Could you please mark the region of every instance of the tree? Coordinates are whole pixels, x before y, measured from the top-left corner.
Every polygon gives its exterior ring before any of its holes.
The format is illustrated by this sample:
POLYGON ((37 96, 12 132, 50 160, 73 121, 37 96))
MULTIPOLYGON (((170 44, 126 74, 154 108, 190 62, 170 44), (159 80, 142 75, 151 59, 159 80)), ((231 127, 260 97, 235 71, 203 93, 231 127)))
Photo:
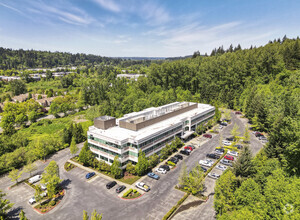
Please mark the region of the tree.
POLYGON ((202 191, 204 186, 203 184, 204 178, 203 174, 204 174, 202 169, 200 165, 198 163, 191 171, 188 175, 188 176, 184 185, 184 189, 188 190, 190 192, 194 195, 202 191))
POLYGON ((237 187, 237 180, 235 176, 230 169, 227 169, 221 176, 219 180, 216 183, 215 189, 214 204, 214 208, 217 213, 218 216, 220 216, 228 211, 229 211, 233 210, 234 198, 234 193, 237 187))
POLYGON ((4 111, 1 121, 1 124, 0 122, 2 129, 3 127, 3 134, 6 135, 10 136, 15 133, 15 129, 14 127, 15 121, 15 117, 13 112, 9 112, 5 113, 4 111))
POLYGON ((37 185, 35 188, 35 196, 36 202, 40 202, 42 200, 43 196, 42 197, 43 189, 42 191, 41 186, 37 185))
POLYGON ((84 209, 83 211, 83 220, 89 220, 89 217, 86 211, 84 209))
POLYGON ((243 149, 238 158, 233 165, 233 173, 234 173, 236 177, 247 177, 254 173, 255 169, 254 170, 254 165, 252 161, 252 157, 251 152, 248 146, 246 144, 243 149))
POLYGON ((56 162, 55 161, 51 161, 47 167, 45 169, 43 175, 42 173, 42 178, 41 182, 48 185, 47 186, 48 196, 51 198, 53 196, 57 193, 57 187, 58 185, 61 181, 59 177, 59 168, 56 162))
POLYGON ((220 121, 221 117, 221 112, 218 107, 219 106, 215 106, 215 116, 214 114, 215 120, 216 122, 220 121))
POLYGON ((94 159, 94 157, 92 153, 89 148, 87 140, 84 144, 84 145, 79 154, 79 160, 84 166, 88 166, 88 165, 92 164, 92 163, 94 159))
POLYGON ((138 162, 135 167, 136 171, 136 173, 140 176, 141 176, 147 172, 149 167, 149 164, 144 152, 143 153, 140 149, 138 160, 138 162))
POLYGON ((25 216, 25 212, 23 210, 23 208, 19 214, 19 219, 22 220, 27 220, 29 219, 25 216))
POLYGON ((30 113, 29 111, 28 120, 32 122, 31 123, 37 122, 36 121, 38 117, 38 113, 35 111, 31 111, 30 113))
POLYGON ((122 174, 122 169, 120 168, 121 164, 119 160, 119 157, 117 156, 115 156, 114 160, 111 166, 111 174, 114 175, 115 178, 120 178, 122 174))
POLYGON ((102 214, 98 214, 96 210, 95 209, 92 213, 91 220, 102 220, 102 214))
POLYGON ((71 154, 74 155, 77 153, 79 149, 77 145, 76 144, 75 138, 73 137, 71 142, 70 149, 71 154))
POLYGON ((5 198, 3 197, 7 195, 4 193, 2 193, 1 189, 0 191, 0 218, 1 220, 4 219, 2 220, 6 219, 7 215, 7 211, 11 209, 14 204, 10 203, 10 201, 6 199, 3 199, 5 198))
POLYGON ((231 120, 231 114, 230 110, 226 110, 224 115, 226 120, 231 120))
POLYGON ((203 134, 201 133, 205 132, 206 129, 203 123, 200 123, 196 128, 196 132, 199 134, 203 134))
POLYGON ((28 173, 29 173, 29 174, 31 178, 31 173, 36 170, 37 170, 37 166, 33 163, 28 163, 30 164, 25 165, 23 169, 23 172, 28 173))
POLYGON ((126 167, 126 171, 131 174, 134 175, 136 174, 135 167, 132 163, 133 162, 129 162, 126 167))
POLYGON ((223 147, 223 135, 224 134, 220 133, 219 138, 219 147, 223 148, 221 147, 223 147))
POLYGON ((235 123, 233 129, 231 131, 231 135, 233 136, 234 140, 236 140, 238 135, 240 134, 239 130, 239 126, 235 123))
POLYGON ((149 164, 149 165, 152 169, 153 168, 159 163, 159 156, 157 154, 153 154, 148 158, 149 164))
POLYGON ((179 188, 180 187, 184 187, 186 185, 188 178, 188 174, 187 167, 184 161, 183 162, 179 176, 178 181, 179 188))
POLYGON ((25 82, 22 80, 13 80, 9 82, 10 91, 12 92, 13 96, 18 96, 18 95, 26 93, 26 91, 27 91, 25 82))
POLYGON ((249 129, 248 125, 247 125, 244 132, 244 143, 249 143, 250 141, 250 136, 249 129))
POLYGON ((12 182, 16 181, 16 183, 18 183, 18 179, 21 177, 22 173, 22 171, 20 171, 17 169, 13 168, 9 173, 8 177, 12 179, 11 180, 12 182))

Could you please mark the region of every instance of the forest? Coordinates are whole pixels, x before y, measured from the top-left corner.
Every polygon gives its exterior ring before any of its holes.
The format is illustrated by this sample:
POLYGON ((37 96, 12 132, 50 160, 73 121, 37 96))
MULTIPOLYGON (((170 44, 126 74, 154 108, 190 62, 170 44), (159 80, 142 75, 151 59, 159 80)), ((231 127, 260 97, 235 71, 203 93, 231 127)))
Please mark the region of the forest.
MULTIPOLYGON (((293 207, 293 212, 289 217, 299 220, 300 210, 300 160, 300 38, 291 39, 285 38, 268 42, 265 46, 246 49, 239 48, 225 50, 221 47, 214 50, 210 56, 202 56, 196 53, 192 57, 172 61, 168 60, 161 62, 132 63, 132 69, 143 69, 145 76, 139 77, 137 81, 133 81, 122 78, 116 78, 118 71, 114 65, 118 65, 118 60, 95 57, 89 55, 27 51, 16 51, 0 48, 1 59, 0 69, 6 70, 12 68, 21 69, 27 67, 52 67, 60 65, 80 65, 88 63, 86 67, 81 69, 64 79, 55 79, 51 77, 39 82, 25 82, 24 92, 37 93, 66 94, 64 98, 56 97, 50 107, 49 113, 67 112, 79 109, 79 114, 84 114, 88 121, 83 124, 84 128, 70 128, 72 121, 69 116, 51 121, 39 122, 32 120, 32 124, 28 127, 25 122, 31 121, 33 113, 25 106, 34 106, 39 111, 34 102, 29 100, 27 104, 5 105, 1 125, 4 130, 0 137, 0 170, 2 174, 12 168, 18 168, 35 159, 42 158, 46 156, 39 152, 46 145, 52 146, 46 153, 51 153, 68 146, 70 140, 63 138, 70 132, 84 134, 85 129, 94 118, 100 115, 107 115, 118 117, 133 111, 138 111, 151 106, 158 106, 176 101, 191 101, 203 103, 209 103, 217 107, 223 107, 242 111, 251 122, 253 129, 269 133, 269 142, 263 150, 256 156, 252 157, 250 152, 248 167, 251 172, 241 173, 229 170, 218 180, 215 191, 215 208, 218 219, 242 219, 247 215, 251 219, 282 219, 287 209, 293 207), (55 132, 48 137, 51 144, 44 143, 40 137, 39 142, 33 141, 30 130, 37 136, 40 127, 61 122, 65 119, 68 125, 59 125, 55 132), (30 136, 24 137, 24 132, 30 136), (108 61, 112 65, 105 65, 108 61), (14 127, 17 123, 19 128, 14 127)), ((11 93, 14 89, 13 83, 2 82, 0 89, 4 94, 2 99, 10 99, 5 95, 11 93)))

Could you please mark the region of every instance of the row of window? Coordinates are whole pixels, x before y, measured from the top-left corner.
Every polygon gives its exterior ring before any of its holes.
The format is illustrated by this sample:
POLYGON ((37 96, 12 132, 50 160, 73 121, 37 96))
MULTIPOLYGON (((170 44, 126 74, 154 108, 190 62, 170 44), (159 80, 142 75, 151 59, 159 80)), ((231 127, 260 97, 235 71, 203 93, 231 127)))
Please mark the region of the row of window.
POLYGON ((142 148, 142 147, 150 144, 166 136, 168 136, 168 135, 178 131, 182 129, 182 125, 181 125, 177 127, 172 129, 157 136, 140 144, 139 147, 142 148))
POLYGON ((89 143, 89 145, 88 143, 89 147, 92 147, 97 149, 103 152, 110 154, 114 156, 119 156, 120 158, 121 155, 117 153, 111 151, 103 148, 89 143))
POLYGON ((100 143, 110 146, 120 149, 121 149, 121 146, 107 141, 97 138, 91 135, 88 137, 88 138, 92 140, 94 140, 100 143))
POLYGON ((194 124, 196 122, 197 122, 206 117, 209 115, 210 115, 214 112, 210 112, 204 115, 198 116, 197 118, 193 119, 191 123, 194 124))
POLYGON ((154 151, 156 149, 161 147, 161 146, 166 144, 167 143, 171 142, 174 138, 175 137, 171 137, 163 141, 158 143, 158 144, 155 145, 150 147, 151 148, 147 148, 146 150, 142 151, 146 154, 149 152, 154 151))

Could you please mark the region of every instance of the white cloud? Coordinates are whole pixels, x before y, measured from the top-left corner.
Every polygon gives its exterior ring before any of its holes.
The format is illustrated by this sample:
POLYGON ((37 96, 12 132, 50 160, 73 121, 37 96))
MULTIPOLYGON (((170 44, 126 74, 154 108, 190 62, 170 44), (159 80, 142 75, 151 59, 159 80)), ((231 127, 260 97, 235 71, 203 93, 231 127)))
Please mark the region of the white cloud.
POLYGON ((24 13, 16 8, 13 7, 5 4, 4 3, 0 3, 0 5, 7 8, 19 13, 24 15, 24 13))
POLYGON ((95 2, 103 8, 110 11, 115 12, 120 12, 121 10, 121 6, 114 2, 115 1, 109 0, 92 0, 95 2))
POLYGON ((150 25, 155 25, 153 26, 160 25, 161 25, 170 21, 171 19, 170 15, 169 14, 165 9, 164 7, 160 6, 153 2, 149 1, 140 8, 135 9, 139 12, 140 17, 141 17, 148 21, 146 22, 150 25))

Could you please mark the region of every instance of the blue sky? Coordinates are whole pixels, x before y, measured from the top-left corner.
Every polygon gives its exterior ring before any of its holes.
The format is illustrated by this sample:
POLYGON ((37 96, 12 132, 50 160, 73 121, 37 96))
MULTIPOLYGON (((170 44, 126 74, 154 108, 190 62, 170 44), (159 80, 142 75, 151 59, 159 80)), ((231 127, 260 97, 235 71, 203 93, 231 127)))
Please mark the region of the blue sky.
POLYGON ((253 45, 260 46, 275 38, 282 38, 285 34, 291 38, 299 36, 300 24, 300 0, 254 0, 250 1, 236 0, 122 0, 0 0, 0 47, 58 51, 77 53, 87 53, 105 56, 143 56, 166 57, 191 55, 194 51, 199 50, 201 54, 210 53, 213 48, 223 45, 226 49, 231 43, 235 46, 240 43, 244 49, 253 45))

